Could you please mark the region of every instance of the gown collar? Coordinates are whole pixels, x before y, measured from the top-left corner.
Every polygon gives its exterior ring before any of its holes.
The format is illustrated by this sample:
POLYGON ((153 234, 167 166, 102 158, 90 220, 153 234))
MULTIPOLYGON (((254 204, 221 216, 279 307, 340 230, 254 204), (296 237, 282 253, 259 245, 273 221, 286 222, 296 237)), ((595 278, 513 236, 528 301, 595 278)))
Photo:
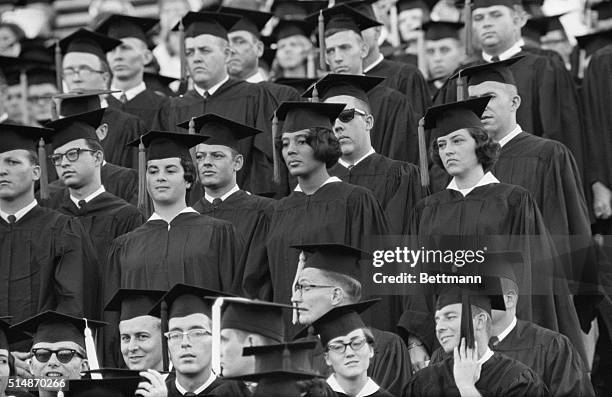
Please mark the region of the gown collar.
MULTIPOLYGON (((355 397, 366 397, 371 395, 379 390, 380 388, 369 376, 366 383, 364 386, 355 397)), ((326 381, 333 391, 338 393, 342 393, 348 396, 348 394, 337 381, 333 373, 326 381)))
POLYGON ((453 178, 449 184, 446 189, 454 190, 459 192, 465 197, 475 188, 489 184, 500 183, 500 181, 489 171, 483 175, 483 177, 479 180, 477 184, 470 188, 462 189, 458 188, 455 177, 453 178))

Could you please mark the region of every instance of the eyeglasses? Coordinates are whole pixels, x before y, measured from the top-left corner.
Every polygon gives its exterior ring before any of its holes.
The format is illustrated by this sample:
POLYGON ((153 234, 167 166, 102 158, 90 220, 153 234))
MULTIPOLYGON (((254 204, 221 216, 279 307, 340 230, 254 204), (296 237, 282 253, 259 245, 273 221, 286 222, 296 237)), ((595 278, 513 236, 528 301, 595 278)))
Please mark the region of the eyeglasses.
POLYGON ((367 116, 366 112, 362 110, 354 108, 350 109, 345 109, 339 114, 337 118, 342 122, 347 123, 354 119, 356 113, 357 114, 361 116, 367 116))
POLYGON ((350 346, 352 350, 356 352, 363 348, 368 341, 365 337, 360 337, 353 339, 349 343, 338 342, 332 342, 327 345, 327 350, 339 354, 343 354, 346 350, 347 346, 350 346))
POLYGON ((65 156, 70 162, 74 162, 78 160, 81 152, 96 152, 96 150, 87 149, 79 148, 74 148, 69 150, 64 153, 56 153, 48 156, 52 162, 56 166, 60 166, 62 162, 62 158, 65 156))
POLYGON ((301 293, 309 291, 312 289, 317 288, 335 288, 335 286, 327 285, 306 284, 304 284, 296 283, 294 287, 294 291, 297 292, 301 293))
POLYGON ((77 74, 81 77, 86 78, 90 77, 92 74, 96 73, 101 74, 105 72, 103 71, 94 69, 86 65, 82 65, 74 68, 70 67, 62 69, 62 77, 71 77, 77 74))
POLYGON ((201 340, 208 335, 212 335, 210 331, 206 329, 200 328, 192 329, 184 332, 182 331, 170 331, 163 334, 168 340, 169 343, 178 343, 182 341, 184 336, 187 336, 187 339, 194 342, 201 340))
POLYGON ((32 350, 32 352, 37 361, 44 363, 48 362, 51 358, 52 354, 55 353, 57 358, 59 362, 64 364, 68 363, 76 356, 84 358, 80 353, 75 350, 71 349, 66 349, 52 350, 44 348, 37 348, 32 350))

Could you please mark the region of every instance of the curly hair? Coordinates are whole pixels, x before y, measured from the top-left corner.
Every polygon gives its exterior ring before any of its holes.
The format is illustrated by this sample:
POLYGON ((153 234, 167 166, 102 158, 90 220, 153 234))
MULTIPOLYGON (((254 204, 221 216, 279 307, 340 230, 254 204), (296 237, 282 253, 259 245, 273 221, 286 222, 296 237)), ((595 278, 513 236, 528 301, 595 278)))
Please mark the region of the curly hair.
POLYGON ((184 171, 184 180, 192 185, 187 188, 187 194, 189 194, 191 190, 194 186, 194 182, 196 181, 197 171, 195 166, 191 158, 187 158, 180 156, 180 163, 184 171))
MULTIPOLYGON (((317 160, 325 163, 327 168, 329 168, 336 164, 341 155, 341 151, 339 142, 331 129, 322 127, 313 127, 308 130, 308 135, 306 140, 308 145, 312 147, 314 151, 314 158, 317 160)), ((274 143, 275 149, 278 153, 280 158, 282 158, 282 136, 277 136, 274 143)))
MULTIPOLYGON (((482 167, 484 172, 489 172, 499 157, 500 148, 501 148, 499 144, 493 141, 484 128, 472 127, 466 129, 470 135, 476 142, 476 147, 475 152, 479 163, 482 167)), ((439 154, 437 140, 432 140, 430 148, 430 157, 433 162, 441 168, 445 169, 444 165, 439 154)))

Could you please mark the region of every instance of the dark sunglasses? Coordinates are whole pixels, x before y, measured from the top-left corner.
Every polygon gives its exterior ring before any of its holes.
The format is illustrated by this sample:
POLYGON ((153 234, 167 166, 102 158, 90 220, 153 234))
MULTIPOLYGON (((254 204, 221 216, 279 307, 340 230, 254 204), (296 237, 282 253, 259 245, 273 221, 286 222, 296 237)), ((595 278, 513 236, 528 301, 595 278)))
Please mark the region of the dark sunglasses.
POLYGON ((356 113, 357 114, 363 116, 367 116, 367 113, 359 109, 353 108, 351 109, 345 109, 339 114, 337 118, 342 122, 346 123, 349 122, 354 119, 356 113))
POLYGON ((83 358, 83 356, 75 350, 71 349, 66 349, 52 350, 44 348, 37 348, 32 350, 32 352, 37 361, 44 363, 48 362, 51 358, 52 354, 55 353, 57 358, 59 362, 64 364, 68 363, 73 359, 75 355, 83 358))

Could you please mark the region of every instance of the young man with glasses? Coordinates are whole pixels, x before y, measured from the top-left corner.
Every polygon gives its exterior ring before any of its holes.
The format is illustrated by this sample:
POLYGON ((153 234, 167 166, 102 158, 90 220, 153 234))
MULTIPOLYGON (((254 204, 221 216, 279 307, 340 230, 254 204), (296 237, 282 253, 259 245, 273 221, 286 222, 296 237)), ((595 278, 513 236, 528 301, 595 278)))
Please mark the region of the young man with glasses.
MULTIPOLYGON (((70 92, 81 92, 91 90, 107 90, 110 82, 110 70, 106 60, 106 53, 121 44, 122 42, 84 29, 80 29, 74 33, 60 40, 60 46, 63 58, 62 63, 62 74, 63 80, 70 92)), ((101 123, 96 132, 110 163, 129 168, 137 168, 137 149, 125 146, 127 143, 145 133, 147 129, 143 121, 137 117, 113 108, 108 108, 108 102, 101 96, 101 108, 107 108, 101 123)))

